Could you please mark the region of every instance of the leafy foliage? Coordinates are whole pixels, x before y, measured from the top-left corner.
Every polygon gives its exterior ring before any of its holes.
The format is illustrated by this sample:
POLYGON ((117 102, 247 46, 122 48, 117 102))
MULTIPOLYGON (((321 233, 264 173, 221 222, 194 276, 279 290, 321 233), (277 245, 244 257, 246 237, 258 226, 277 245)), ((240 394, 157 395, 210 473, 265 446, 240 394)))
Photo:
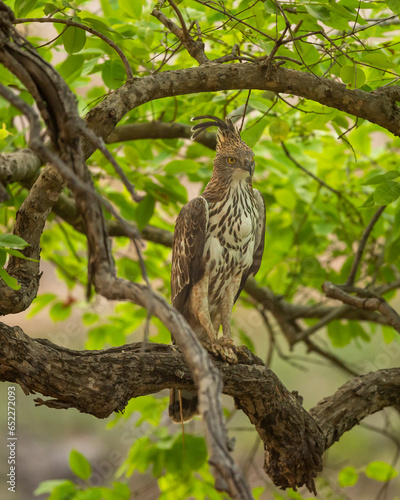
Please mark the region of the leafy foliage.
MULTIPOLYGON (((320 288, 323 281, 346 282, 359 238, 379 205, 389 205, 371 233, 357 282, 363 286, 385 286, 398 279, 400 268, 400 188, 398 158, 400 139, 382 128, 328 106, 294 97, 259 91, 229 90, 216 94, 181 95, 147 103, 128 114, 119 125, 177 122, 188 125, 193 114, 240 117, 246 111, 242 137, 256 152, 255 187, 261 191, 267 204, 266 254, 256 280, 289 302, 315 307, 322 299, 320 288)), ((275 49, 274 63, 341 82, 351 89, 370 92, 397 81, 400 56, 399 34, 394 28, 400 9, 399 1, 326 0, 290 2, 231 0, 220 3, 185 0, 177 2, 187 26, 198 20, 209 60, 231 53, 234 44, 243 56, 259 62, 275 49), (282 37, 285 43, 274 43, 282 37)), ((46 18, 64 21, 72 20, 93 32, 55 22, 51 41, 45 29, 27 37, 45 59, 54 65, 75 93, 82 116, 127 79, 126 69, 117 52, 93 30, 113 41, 124 52, 136 77, 194 66, 194 61, 180 43, 151 14, 155 4, 141 0, 100 0, 98 8, 85 1, 9 0, 18 18, 46 18)), ((144 199, 136 206, 108 163, 98 151, 88 160, 97 190, 117 207, 121 215, 142 230, 148 225, 171 231, 178 211, 192 196, 199 193, 210 177, 214 152, 204 145, 181 138, 110 142, 107 146, 144 199)), ((138 411, 137 427, 149 426, 131 447, 128 457, 118 470, 120 477, 148 471, 157 479, 161 499, 198 498, 223 498, 213 488, 203 439, 186 433, 184 459, 182 435, 169 433, 162 419, 167 400, 149 396, 129 403, 124 415, 116 415, 114 425, 124 424, 138 411)), ((117 304, 112 312, 82 311, 82 302, 74 298, 77 288, 87 286, 87 240, 69 224, 52 216, 42 237, 42 259, 53 264, 71 296, 66 299, 50 293, 38 295, 29 312, 30 317, 46 309, 54 322, 61 322, 78 309, 87 332, 86 348, 95 349, 122 344, 143 333, 146 312, 131 304, 117 304)), ((320 336, 335 351, 353 345, 363 347, 381 332, 386 343, 399 342, 391 327, 334 318, 320 336)), ((142 255, 154 289, 169 297, 170 250, 148 241, 142 255)), ((7 153, 27 146, 25 130, 21 128, 19 113, 0 98, 0 148, 7 153)), ((136 253, 125 237, 117 237, 112 241, 118 275, 136 282, 143 279, 136 253)), ((4 232, 10 234, 15 216, 28 192, 16 183, 6 187, 10 199, 0 207, 0 218, 4 232)), ((8 234, 0 236, 0 278, 16 290, 19 284, 3 268, 8 254, 22 259, 26 243, 8 234)), ((51 499, 82 498, 83 488, 65 480, 44 482, 35 492, 51 499)), ((236 320, 233 329, 237 339, 259 354, 263 349, 264 340, 250 321, 236 320)), ((93 499, 120 500, 131 497, 128 485, 116 482, 112 488, 87 486, 93 499)), ((390 481, 397 472, 385 462, 371 462, 365 469, 365 475, 376 481, 390 481)), ((71 469, 80 480, 89 481, 91 468, 84 456, 75 450, 70 457, 71 469)), ((8 70, 0 66, 0 82, 14 87, 29 104, 34 100, 8 70)), ((346 489, 360 481, 358 469, 348 466, 339 472, 338 485, 346 489)), ((157 320, 151 320, 150 341, 169 342, 170 334, 157 320)), ((297 492, 275 493, 275 498, 304 498, 297 492)), ((174 11, 166 1, 161 11, 177 22, 174 11)), ((244 294, 237 310, 250 305, 244 294)), ((394 292, 388 289, 385 297, 390 299, 394 292)))

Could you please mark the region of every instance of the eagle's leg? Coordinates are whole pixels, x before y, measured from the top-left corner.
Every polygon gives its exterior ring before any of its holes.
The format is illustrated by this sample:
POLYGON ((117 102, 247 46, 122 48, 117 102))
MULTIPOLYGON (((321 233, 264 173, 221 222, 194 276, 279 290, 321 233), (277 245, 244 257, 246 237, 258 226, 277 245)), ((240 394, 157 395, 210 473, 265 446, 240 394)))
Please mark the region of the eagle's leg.
POLYGON ((233 345, 233 342, 231 332, 231 316, 234 303, 234 299, 240 284, 240 277, 236 276, 227 288, 222 301, 221 308, 221 319, 223 334, 222 338, 219 340, 220 344, 228 347, 233 345))
POLYGON ((193 286, 191 293, 191 306, 193 315, 195 316, 202 329, 206 334, 212 345, 217 340, 217 329, 214 328, 209 311, 208 296, 208 277, 204 276, 200 281, 193 286))

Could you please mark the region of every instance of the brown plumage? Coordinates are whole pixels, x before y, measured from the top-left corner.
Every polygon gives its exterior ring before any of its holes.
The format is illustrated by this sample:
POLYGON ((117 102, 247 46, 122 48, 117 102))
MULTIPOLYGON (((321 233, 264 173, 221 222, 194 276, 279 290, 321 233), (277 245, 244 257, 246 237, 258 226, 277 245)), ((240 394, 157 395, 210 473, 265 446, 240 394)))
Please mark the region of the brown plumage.
MULTIPOLYGON (((241 139, 240 134, 230 119, 224 120, 207 115, 193 118, 191 120, 208 119, 192 128, 194 138, 210 126, 218 126, 217 149, 212 176, 202 195, 192 200, 183 207, 176 221, 173 242, 171 285, 172 303, 183 315, 202 342, 211 351, 217 353, 228 361, 235 362, 236 356, 231 348, 232 344, 230 325, 232 309, 248 277, 256 274, 260 267, 264 246, 265 224, 265 206, 261 193, 252 188, 252 177, 254 173, 254 153, 241 139), (222 325, 222 337, 218 338, 218 332, 222 325)), ((182 415, 177 391, 171 389, 170 415, 175 423, 190 419, 194 412, 196 393, 182 392, 182 415)))

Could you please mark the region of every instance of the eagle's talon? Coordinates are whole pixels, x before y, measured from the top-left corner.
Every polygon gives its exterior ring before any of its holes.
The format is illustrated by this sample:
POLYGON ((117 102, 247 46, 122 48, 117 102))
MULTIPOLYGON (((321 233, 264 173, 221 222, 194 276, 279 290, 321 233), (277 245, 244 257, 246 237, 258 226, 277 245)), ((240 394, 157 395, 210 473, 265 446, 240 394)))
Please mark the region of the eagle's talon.
POLYGON ((222 345, 219 341, 212 343, 211 350, 211 352, 218 357, 231 364, 236 364, 238 363, 238 359, 233 348, 222 345))
POLYGON ((222 346, 227 347, 232 347, 234 344, 234 342, 232 338, 226 337, 220 337, 222 338, 218 339, 218 343, 222 346))

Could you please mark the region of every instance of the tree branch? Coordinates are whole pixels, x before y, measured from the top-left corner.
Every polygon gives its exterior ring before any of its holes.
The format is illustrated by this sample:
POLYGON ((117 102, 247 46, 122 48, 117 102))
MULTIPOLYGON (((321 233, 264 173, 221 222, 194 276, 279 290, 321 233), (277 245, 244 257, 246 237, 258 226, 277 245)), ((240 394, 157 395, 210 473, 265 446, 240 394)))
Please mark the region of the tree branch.
POLYGON ((380 206, 370 221, 368 225, 365 229, 362 235, 353 263, 347 280, 345 286, 353 286, 356 276, 366 244, 372 230, 375 224, 387 206, 380 206))
POLYGON ((39 172, 41 161, 30 149, 24 149, 7 154, 0 153, 0 180, 6 185, 15 182, 29 182, 29 180, 34 179, 39 172))
MULTIPOLYGON (((250 418, 266 447, 266 469, 276 484, 281 486, 300 485, 301 478, 310 478, 310 469, 315 473, 321 469, 321 454, 337 440, 365 417, 386 407, 400 405, 400 368, 379 371, 351 379, 328 398, 324 398, 308 413, 302 408, 301 398, 288 391, 276 375, 257 358, 247 351, 238 349, 239 365, 229 365, 221 361, 213 360, 223 379, 223 392, 234 398, 236 403, 250 418)), ((39 393, 52 399, 48 400, 36 399, 37 404, 63 409, 72 407, 100 418, 105 418, 115 411, 122 411, 131 398, 155 393, 168 388, 193 389, 194 384, 190 368, 177 347, 160 344, 147 344, 145 350, 141 343, 132 344, 100 351, 76 351, 58 346, 45 339, 31 339, 18 327, 10 327, 0 322, 0 380, 18 383, 26 394, 39 393)))
POLYGON ((81 29, 96 36, 102 40, 106 43, 117 53, 121 60, 125 68, 128 80, 133 78, 133 73, 129 63, 125 55, 121 49, 109 38, 100 32, 92 28, 85 25, 69 19, 47 18, 22 18, 14 20, 14 24, 31 23, 31 22, 42 23, 57 23, 81 29))
POLYGON ((365 375, 351 379, 337 390, 333 395, 322 400, 310 410, 310 415, 315 419, 325 438, 325 445, 326 449, 339 440, 342 435, 351 429, 367 416, 391 406, 398 408, 400 403, 400 368, 392 368, 369 373, 365 375))
POLYGON ((354 296, 346 292, 338 286, 330 282, 323 282, 322 288, 327 297, 333 298, 351 306, 370 311, 378 311, 387 318, 388 322, 394 329, 400 333, 400 317, 396 311, 388 304, 384 298, 380 297, 367 297, 363 298, 354 296))
POLYGON ((184 20, 178 8, 172 0, 169 3, 176 13, 180 21, 182 28, 178 26, 172 21, 164 15, 164 13, 154 8, 151 14, 155 17, 172 33, 177 37, 189 53, 200 65, 209 62, 209 61, 204 51, 205 46, 201 39, 195 41, 187 30, 184 20))
MULTIPOLYGON (((343 84, 297 70, 278 67, 267 80, 266 70, 262 65, 249 63, 239 63, 222 65, 209 63, 195 68, 176 70, 151 75, 126 83, 107 97, 87 114, 86 118, 89 126, 99 135, 106 138, 125 114, 144 103, 160 98, 204 92, 213 92, 237 89, 251 89, 268 90, 278 93, 286 93, 306 98, 368 120, 381 126, 397 136, 400 134, 397 124, 400 120, 400 110, 389 96, 349 89, 343 84)), ((94 152, 93 146, 84 143, 85 158, 94 152)))

